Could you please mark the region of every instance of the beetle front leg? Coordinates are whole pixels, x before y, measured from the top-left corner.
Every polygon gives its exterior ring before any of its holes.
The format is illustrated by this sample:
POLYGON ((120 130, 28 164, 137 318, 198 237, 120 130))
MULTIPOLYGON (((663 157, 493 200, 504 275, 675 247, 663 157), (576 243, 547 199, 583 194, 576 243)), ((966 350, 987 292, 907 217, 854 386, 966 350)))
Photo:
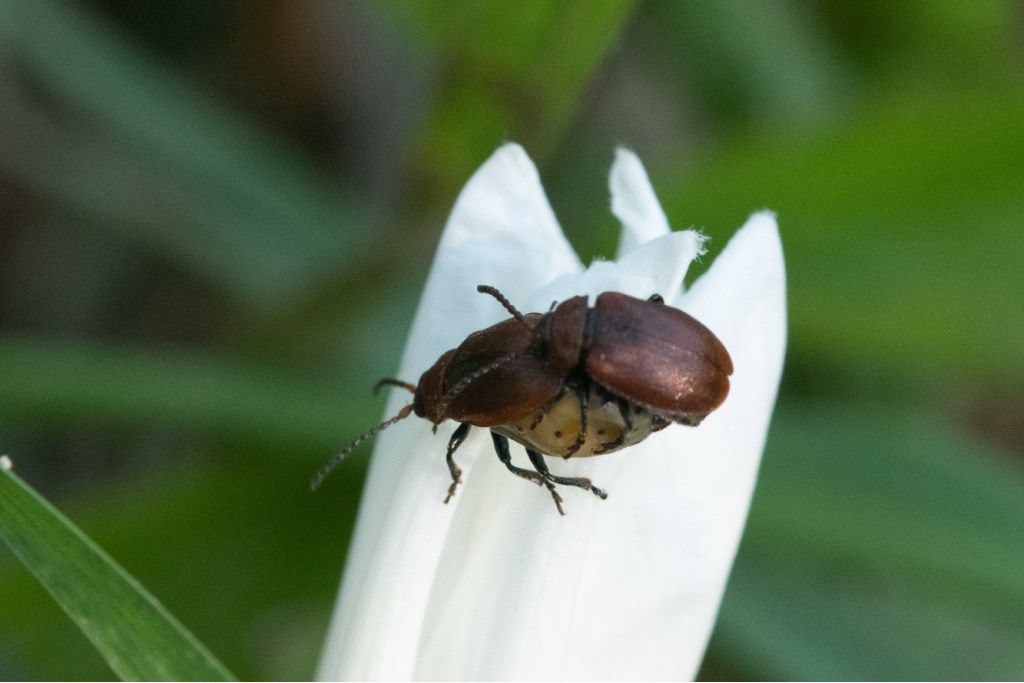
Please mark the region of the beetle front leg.
POLYGON ((500 460, 510 471, 518 476, 548 488, 557 507, 559 514, 564 515, 565 513, 562 507, 562 498, 557 492, 553 483, 543 474, 515 466, 511 461, 511 456, 509 448, 509 442, 507 438, 492 431, 491 433, 496 452, 500 460))
POLYGON ((602 499, 607 499, 607 493, 603 490, 593 485, 589 478, 583 478, 565 477, 554 475, 548 469, 543 455, 539 452, 528 449, 526 450, 531 462, 543 476, 554 483, 578 487, 590 491, 602 499))
POLYGON ((454 495, 457 487, 461 480, 462 471, 455 462, 453 456, 454 452, 463 442, 469 430, 470 423, 461 423, 453 433, 449 441, 447 449, 446 461, 453 481, 448 490, 447 495, 443 502, 447 504, 454 495))

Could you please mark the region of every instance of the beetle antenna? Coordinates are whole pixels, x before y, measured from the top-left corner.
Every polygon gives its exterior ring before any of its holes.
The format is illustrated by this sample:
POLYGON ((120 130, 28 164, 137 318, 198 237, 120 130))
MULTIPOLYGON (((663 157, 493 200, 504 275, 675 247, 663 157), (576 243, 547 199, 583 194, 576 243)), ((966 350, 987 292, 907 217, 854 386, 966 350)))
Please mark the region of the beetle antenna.
POLYGON ((493 286, 485 285, 478 285, 477 292, 488 294, 496 298, 507 311, 517 320, 525 325, 529 326, 521 312, 516 309, 502 293, 493 286))
POLYGON ((415 395, 417 387, 410 383, 394 378, 383 378, 374 386, 373 393, 375 394, 384 386, 394 386, 406 389, 415 395))
POLYGON ((413 409, 413 404, 407 404, 397 414, 372 428, 358 437, 347 446, 329 459, 313 476, 310 483, 311 490, 316 491, 328 475, 339 465, 343 462, 352 451, 368 439, 410 415, 413 409))

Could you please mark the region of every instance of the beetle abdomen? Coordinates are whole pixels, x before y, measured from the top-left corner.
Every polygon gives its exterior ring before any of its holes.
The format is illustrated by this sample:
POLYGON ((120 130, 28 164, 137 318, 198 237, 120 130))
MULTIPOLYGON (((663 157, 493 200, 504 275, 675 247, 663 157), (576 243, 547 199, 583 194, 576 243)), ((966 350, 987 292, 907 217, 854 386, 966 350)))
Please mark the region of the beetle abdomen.
POLYGON ((580 388, 568 386, 543 413, 537 412, 506 424, 490 427, 494 431, 545 455, 583 457, 609 453, 638 443, 668 423, 641 408, 625 407, 623 402, 610 395, 599 386, 591 384, 586 409, 587 428, 585 439, 578 449, 574 450, 580 434, 581 424, 581 411, 580 388), (628 415, 623 414, 624 409, 628 411, 628 415))
POLYGON ((719 406, 728 394, 732 362, 727 351, 715 335, 697 320, 679 310, 660 303, 643 301, 615 292, 605 292, 598 297, 589 322, 590 340, 585 363, 586 373, 611 392, 633 403, 677 421, 686 422, 703 417, 719 406))

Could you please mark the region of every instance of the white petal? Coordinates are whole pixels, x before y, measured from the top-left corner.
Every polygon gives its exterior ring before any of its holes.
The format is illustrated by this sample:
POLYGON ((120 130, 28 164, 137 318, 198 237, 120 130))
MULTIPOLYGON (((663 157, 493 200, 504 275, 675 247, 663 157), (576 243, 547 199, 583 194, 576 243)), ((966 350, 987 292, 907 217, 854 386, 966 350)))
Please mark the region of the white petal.
POLYGON ((552 301, 561 301, 572 296, 586 294, 593 300, 597 295, 605 291, 617 291, 641 298, 646 298, 655 293, 661 294, 668 303, 674 303, 682 291, 682 281, 692 261, 703 252, 704 237, 693 230, 670 233, 639 245, 617 262, 595 261, 583 274, 571 273, 557 278, 537 292, 530 300, 534 310, 546 310, 552 301))
MULTIPOLYGON (((675 679, 693 677, 701 660, 746 517, 780 375, 785 339, 784 270, 773 216, 759 213, 737 234, 704 277, 683 298, 680 305, 710 326, 730 350, 736 367, 731 395, 698 429, 672 426, 637 446, 608 456, 551 464, 557 473, 584 474, 609 489, 609 499, 602 502, 583 492, 563 487, 569 516, 559 518, 543 491, 511 477, 493 458, 482 459, 462 495, 467 498, 454 523, 438 571, 416 673, 419 679, 675 679)), ((595 286, 596 276, 587 271, 585 286, 595 286)))
MULTIPOLYGON (((440 504, 450 480, 443 456, 452 426, 444 426, 433 436, 428 423, 413 417, 381 435, 377 442, 340 593, 318 676, 323 679, 406 679, 411 678, 435 571, 453 515, 465 497, 460 493, 449 506, 440 504)), ((582 266, 561 232, 543 192, 536 169, 521 147, 509 144, 499 149, 472 177, 460 195, 443 234, 402 360, 399 377, 414 382, 444 351, 457 345, 471 332, 509 316, 493 298, 476 292, 477 284, 491 284, 502 290, 513 303, 525 302, 540 284, 567 272, 578 272, 582 266)), ((460 462, 467 477, 485 435, 480 429, 459 449, 460 462)), ((390 416, 410 399, 397 393, 388 404, 390 416)))
POLYGON ((612 212, 623 224, 616 258, 621 258, 639 245, 667 234, 670 230, 668 221, 659 203, 641 162, 633 152, 623 148, 618 148, 610 173, 609 182, 612 199, 612 212))

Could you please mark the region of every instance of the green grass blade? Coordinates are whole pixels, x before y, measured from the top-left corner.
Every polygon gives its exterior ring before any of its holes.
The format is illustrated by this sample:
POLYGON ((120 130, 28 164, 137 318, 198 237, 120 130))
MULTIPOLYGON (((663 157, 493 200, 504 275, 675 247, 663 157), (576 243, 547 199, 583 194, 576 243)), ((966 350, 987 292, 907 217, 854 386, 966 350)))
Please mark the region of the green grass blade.
MULTIPOLYGON (((184 449, 166 453, 166 463, 136 469, 130 484, 107 477, 88 490, 71 495, 60 505, 109 553, 125 560, 131 571, 198 635, 241 680, 311 680, 322 646, 361 492, 367 457, 348 460, 319 493, 312 494, 307 486, 314 464, 306 460, 280 458, 260 445, 237 443, 207 459, 210 449, 184 449), (179 571, 167 558, 188 558, 187 571, 179 571)), ((87 641, 0 544, 0 593, 4 598, 0 629, 0 665, 7 680, 105 680, 112 675, 87 641), (62 652, 65 658, 55 659, 52 652, 62 652)))
POLYGON ((43 585, 99 651, 116 674, 124 680, 230 680, 233 676, 163 606, 82 532, 9 470, 0 467, 0 536, 43 585))

